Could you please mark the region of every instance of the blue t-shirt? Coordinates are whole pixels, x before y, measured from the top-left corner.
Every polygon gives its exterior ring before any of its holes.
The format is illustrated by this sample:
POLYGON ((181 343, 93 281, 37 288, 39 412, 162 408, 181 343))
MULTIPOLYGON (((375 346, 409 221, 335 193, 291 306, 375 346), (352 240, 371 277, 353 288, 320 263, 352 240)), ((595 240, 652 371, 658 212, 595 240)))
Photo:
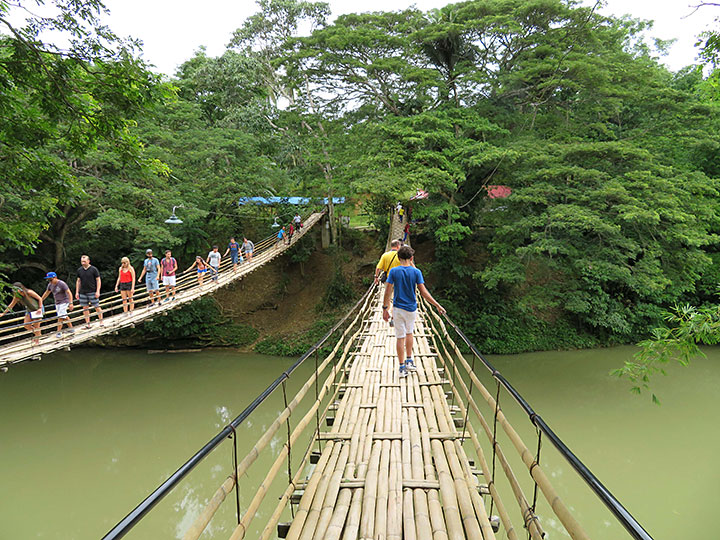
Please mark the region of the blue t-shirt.
POLYGON ((285 233, 285 231, 281 229, 281 230, 278 231, 277 237, 278 239, 282 239, 285 233))
POLYGON ((229 248, 231 254, 235 254, 234 255, 238 253, 240 248, 239 244, 236 242, 232 242, 228 244, 228 250, 229 248))
POLYGON ((160 264, 159 260, 154 257, 144 259, 144 267, 146 271, 146 277, 156 277, 158 272, 158 268, 160 264))
POLYGON ((416 268, 411 266, 396 266, 391 269, 387 278, 387 283, 393 284, 394 288, 393 306, 408 311, 413 312, 417 310, 416 292, 415 291, 417 285, 424 283, 422 272, 416 268))

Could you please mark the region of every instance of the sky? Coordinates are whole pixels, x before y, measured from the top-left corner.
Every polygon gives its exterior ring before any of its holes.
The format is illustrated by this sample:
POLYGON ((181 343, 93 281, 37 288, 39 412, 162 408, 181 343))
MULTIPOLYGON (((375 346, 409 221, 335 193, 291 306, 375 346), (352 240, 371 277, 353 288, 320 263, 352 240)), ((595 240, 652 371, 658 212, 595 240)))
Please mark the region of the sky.
MULTIPOLYGON (((195 0, 104 0, 111 13, 108 24, 118 35, 135 37, 143 41, 144 59, 155 67, 156 71, 170 75, 201 46, 205 46, 210 57, 222 54, 233 33, 247 17, 257 10, 253 0, 209 0, 199 3, 195 0)), ((601 13, 619 16, 628 14, 635 18, 654 20, 652 36, 664 39, 677 39, 669 54, 661 60, 673 71, 695 62, 697 52, 694 46, 697 35, 708 27, 720 13, 720 8, 704 8, 693 14, 693 5, 699 2, 691 0, 605 0, 601 13)), ((350 12, 391 11, 403 9, 412 4, 423 11, 447 5, 451 0, 417 0, 413 2, 398 0, 365 0, 360 3, 349 0, 329 0, 333 16, 350 12)), ((581 0, 584 5, 593 5, 595 0, 581 0)))

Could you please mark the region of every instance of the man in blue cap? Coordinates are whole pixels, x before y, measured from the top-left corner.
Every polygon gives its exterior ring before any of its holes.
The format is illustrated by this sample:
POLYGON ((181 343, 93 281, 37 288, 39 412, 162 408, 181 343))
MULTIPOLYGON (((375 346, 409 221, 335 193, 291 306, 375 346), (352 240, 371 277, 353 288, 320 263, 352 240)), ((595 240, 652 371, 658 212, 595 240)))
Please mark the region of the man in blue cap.
POLYGON ((67 284, 58 278, 56 273, 51 271, 46 274, 45 278, 48 282, 47 288, 41 298, 41 304, 50 293, 52 293, 55 301, 57 316, 57 330, 56 337, 61 339, 63 323, 67 324, 68 328, 68 333, 72 334, 76 331, 72 328, 72 323, 67 313, 73 309, 72 299, 72 294, 67 284))

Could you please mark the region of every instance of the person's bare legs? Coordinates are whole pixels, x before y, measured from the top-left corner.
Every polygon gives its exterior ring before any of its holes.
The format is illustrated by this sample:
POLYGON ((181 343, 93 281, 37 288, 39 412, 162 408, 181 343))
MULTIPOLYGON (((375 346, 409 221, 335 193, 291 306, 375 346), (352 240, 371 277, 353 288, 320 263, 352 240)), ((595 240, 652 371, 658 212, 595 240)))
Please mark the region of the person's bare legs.
POLYGON ((414 340, 413 335, 412 333, 406 335, 405 340, 405 355, 406 353, 405 359, 413 357, 412 356, 412 352, 414 340))
POLYGON ((33 334, 32 345, 39 345, 39 339, 41 334, 40 327, 40 322, 32 322, 32 319, 29 314, 26 314, 24 318, 24 328, 33 334))
POLYGON ((405 361, 405 348, 407 336, 404 338, 397 338, 396 343, 396 348, 399 361, 399 365, 402 367, 405 361))

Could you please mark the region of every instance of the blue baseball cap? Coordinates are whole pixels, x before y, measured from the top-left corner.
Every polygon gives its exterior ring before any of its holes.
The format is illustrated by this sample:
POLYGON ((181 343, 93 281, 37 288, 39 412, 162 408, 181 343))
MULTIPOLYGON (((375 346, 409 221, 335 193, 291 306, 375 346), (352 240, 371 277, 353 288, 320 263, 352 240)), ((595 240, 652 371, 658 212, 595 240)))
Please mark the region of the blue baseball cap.
POLYGON ((57 274, 56 273, 51 271, 46 274, 45 279, 50 279, 57 278, 57 274))

